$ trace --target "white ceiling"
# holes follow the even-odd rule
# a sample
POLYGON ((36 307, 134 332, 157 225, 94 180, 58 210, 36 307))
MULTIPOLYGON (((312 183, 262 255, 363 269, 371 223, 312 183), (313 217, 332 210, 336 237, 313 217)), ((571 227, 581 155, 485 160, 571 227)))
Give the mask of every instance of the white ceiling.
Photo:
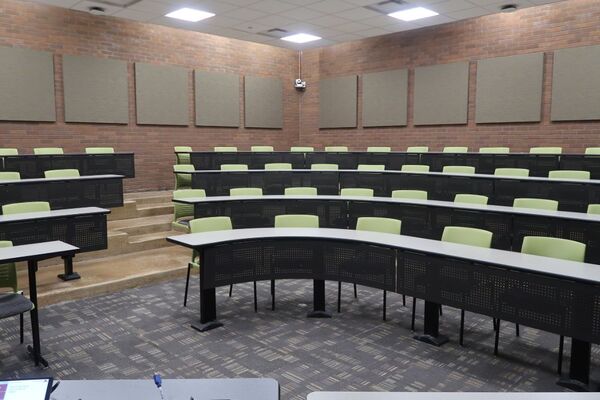
POLYGON ((137 0, 30 0, 32 1, 76 10, 87 11, 92 6, 104 7, 107 15, 162 25, 295 49, 312 48, 350 41, 428 26, 440 24, 499 12, 499 6, 506 4, 516 4, 521 8, 556 2, 561 0, 404 0, 406 9, 415 6, 423 6, 438 12, 440 15, 412 22, 404 22, 363 7, 378 3, 383 0, 141 0, 125 7, 113 5, 131 3, 137 0), (292 33, 310 33, 324 38, 318 41, 301 45, 286 42, 278 39, 256 33, 274 28, 284 29, 292 33), (215 13, 215 17, 194 23, 176 20, 163 15, 183 7, 195 8, 215 13))

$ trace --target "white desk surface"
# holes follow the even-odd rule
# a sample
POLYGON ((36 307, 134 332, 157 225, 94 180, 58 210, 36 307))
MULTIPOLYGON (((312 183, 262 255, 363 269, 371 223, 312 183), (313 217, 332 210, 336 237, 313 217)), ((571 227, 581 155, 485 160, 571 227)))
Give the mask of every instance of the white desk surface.
POLYGON ((97 207, 82 207, 80 208, 74 208, 55 210, 40 212, 23 213, 7 215, 0 215, 0 224, 5 223, 19 221, 25 221, 39 219, 47 219, 74 216, 78 216, 98 214, 109 214, 111 210, 97 207))
POLYGON ((68 253, 74 253, 79 250, 79 248, 63 242, 61 241, 48 241, 50 242, 45 242, 1 248, 0 249, 0 264, 14 262, 30 260, 35 259, 39 260, 61 256, 68 253))
POLYGON ((37 178, 14 180, 0 180, 0 184, 6 185, 7 184, 23 184, 40 182, 57 181, 77 181, 81 180, 102 179, 110 179, 119 178, 123 179, 125 177, 122 175, 108 174, 102 175, 84 175, 77 177, 71 177, 49 178, 37 178))
POLYGON ((598 393, 553 392, 547 393, 539 392, 535 393, 523 392, 313 392, 308 395, 307 400, 485 400, 587 400, 598 399, 598 393))

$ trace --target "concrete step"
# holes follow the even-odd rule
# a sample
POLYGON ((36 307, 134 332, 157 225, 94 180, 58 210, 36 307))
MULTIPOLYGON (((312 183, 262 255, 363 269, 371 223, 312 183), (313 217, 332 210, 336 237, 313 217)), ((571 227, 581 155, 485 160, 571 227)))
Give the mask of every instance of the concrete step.
POLYGON ((111 209, 111 213, 109 214, 107 219, 108 221, 128 219, 137 217, 137 209, 135 201, 125 200, 123 207, 116 207, 111 209))
POLYGON ((152 191, 150 192, 143 192, 126 194, 125 197, 127 200, 131 200, 136 202, 139 206, 143 205, 158 204, 164 204, 171 203, 172 197, 172 191, 152 191))
POLYGON ((171 230, 171 224, 173 220, 172 214, 168 214, 164 215, 159 215, 148 217, 144 217, 126 220, 112 221, 108 223, 109 232, 114 231, 123 232, 132 235, 138 235, 162 231, 167 231, 171 230))
POLYGON ((137 217, 143 217, 161 215, 169 214, 172 215, 173 213, 173 204, 160 204, 158 205, 146 205, 137 207, 137 217))
POLYGON ((156 232, 148 234, 138 235, 129 236, 127 248, 135 252, 139 251, 155 249, 165 247, 174 246, 165 240, 169 236, 180 235, 180 232, 172 231, 168 231, 164 232, 156 232))

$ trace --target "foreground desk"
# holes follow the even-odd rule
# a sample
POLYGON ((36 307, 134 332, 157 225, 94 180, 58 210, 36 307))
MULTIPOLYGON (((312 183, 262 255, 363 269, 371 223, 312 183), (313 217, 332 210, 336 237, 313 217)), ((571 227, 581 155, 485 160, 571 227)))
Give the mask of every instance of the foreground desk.
POLYGON ((168 241, 198 251, 200 266, 200 320, 191 326, 203 332, 223 325, 217 320, 215 288, 237 283, 279 279, 312 279, 314 284, 312 317, 328 317, 325 307, 325 280, 349 282, 425 299, 424 333, 416 338, 427 343, 441 345, 448 340, 439 333, 439 305, 443 304, 573 338, 571 349, 570 380, 566 385, 585 388, 589 381, 591 343, 600 343, 600 266, 499 250, 482 248, 400 235, 326 228, 259 228, 191 234, 168 237, 168 241))
POLYGON ((314 392, 307 395, 307 400, 480 400, 484 399, 493 400, 592 400, 597 398, 598 393, 590 393, 552 392, 546 393, 540 392, 536 393, 526 392, 422 392, 314 392))
MULTIPOLYGON (((163 390, 168 400, 214 400, 279 400, 279 383, 273 379, 163 379, 163 390)), ((160 394, 151 378, 143 380, 61 380, 59 386, 51 396, 51 400, 141 400, 160 399, 160 394)))
POLYGON ((31 201, 49 201, 52 210, 59 209, 94 206, 110 208, 123 206, 123 175, 93 175, 80 177, 48 179, 43 178, 37 179, 25 179, 13 181, 0 181, 0 206, 6 204, 31 201))
POLYGON ((135 174, 134 153, 128 152, 123 152, 119 153, 95 154, 79 153, 48 155, 24 155, 4 156, 0 157, 0 170, 5 171, 15 171, 20 173, 22 179, 40 178, 44 177, 44 171, 56 169, 78 169, 81 175, 98 175, 111 174, 122 175, 126 178, 134 178, 135 174))
POLYGON ((40 243, 2 248, 0 248, 0 264, 16 262, 26 261, 28 266, 29 292, 29 297, 31 301, 35 306, 30 312, 31 316, 33 343, 33 347, 29 349, 34 359, 36 366, 42 363, 47 368, 48 364, 41 354, 41 346, 40 341, 38 312, 36 275, 38 268, 38 262, 44 260, 57 257, 62 257, 66 263, 72 264, 72 259, 79 248, 59 241, 52 241, 40 243))

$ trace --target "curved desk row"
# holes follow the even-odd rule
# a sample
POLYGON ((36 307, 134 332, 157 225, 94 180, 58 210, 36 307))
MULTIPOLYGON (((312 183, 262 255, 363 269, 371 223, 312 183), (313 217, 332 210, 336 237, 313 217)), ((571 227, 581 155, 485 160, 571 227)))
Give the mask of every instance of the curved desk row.
POLYGON ((266 170, 231 171, 208 170, 191 172, 192 180, 192 188, 203 188, 209 196, 222 196, 229 195, 229 189, 239 187, 261 187, 264 195, 276 195, 283 194, 286 187, 316 186, 320 195, 338 195, 340 188, 362 187, 374 189, 376 196, 389 197, 394 189, 411 189, 427 191, 431 199, 446 201, 452 201, 456 193, 469 193, 489 196, 489 203, 510 206, 516 197, 529 197, 553 199, 559 201, 559 210, 585 212, 589 203, 600 203, 600 180, 564 180, 530 177, 504 177, 482 174, 471 174, 416 173, 395 171, 319 170, 266 170))
POLYGON ((462 245, 408 236, 349 230, 321 228, 259 228, 191 234, 169 237, 167 241, 198 250, 200 266, 200 321, 191 325, 197 330, 208 330, 223 325, 217 321, 215 288, 237 283, 278 279, 314 279, 313 311, 309 316, 318 317, 328 316, 325 306, 325 280, 350 282, 425 299, 424 334, 417 337, 425 342, 441 345, 446 339, 439 332, 439 305, 443 304, 573 338, 571 350, 570 378, 584 385, 588 383, 591 343, 600 343, 600 266, 517 253, 462 245))
POLYGON ((0 171, 10 171, 19 172, 22 179, 40 178, 45 176, 43 171, 57 169, 78 169, 81 175, 98 175, 111 174, 122 175, 126 178, 135 178, 135 172, 134 153, 125 153, 95 154, 80 153, 49 155, 22 155, 0 156, 0 171))
POLYGON ((0 206, 6 204, 33 201, 48 201, 52 210, 70 208, 95 206, 109 208, 123 206, 123 175, 94 175, 68 178, 46 179, 25 179, 13 181, 0 181, 0 206))
POLYGON ((547 177, 550 170, 565 169, 586 170, 591 172, 594 179, 600 179, 600 156, 596 155, 574 154, 565 154, 559 155, 547 154, 514 153, 504 154, 482 153, 443 153, 439 152, 417 153, 395 152, 382 153, 364 152, 312 152, 308 153, 286 152, 190 152, 191 163, 199 170, 219 169, 221 164, 247 164, 250 169, 262 169, 266 163, 279 163, 284 162, 291 163, 294 169, 310 168, 313 163, 329 163, 338 164, 340 169, 356 169, 359 164, 380 164, 391 170, 399 170, 403 164, 420 164, 429 165, 432 171, 441 172, 443 167, 447 165, 467 165, 475 167, 479 173, 488 174, 493 174, 496 168, 529 168, 531 176, 547 177))
POLYGON ((355 229, 357 218, 364 216, 386 217, 400 219, 402 223, 402 234, 439 240, 446 225, 466 226, 489 230, 493 233, 492 247, 504 250, 520 251, 522 242, 524 236, 551 236, 579 241, 586 244, 586 261, 600 265, 600 215, 559 211, 558 212, 490 205, 486 206, 430 200, 409 200, 405 199, 328 196, 277 196, 243 197, 216 196, 214 197, 177 199, 173 202, 194 205, 194 218, 217 216, 230 216, 234 228, 250 228, 273 227, 275 216, 282 214, 310 214, 319 216, 320 227, 326 228, 355 229))

